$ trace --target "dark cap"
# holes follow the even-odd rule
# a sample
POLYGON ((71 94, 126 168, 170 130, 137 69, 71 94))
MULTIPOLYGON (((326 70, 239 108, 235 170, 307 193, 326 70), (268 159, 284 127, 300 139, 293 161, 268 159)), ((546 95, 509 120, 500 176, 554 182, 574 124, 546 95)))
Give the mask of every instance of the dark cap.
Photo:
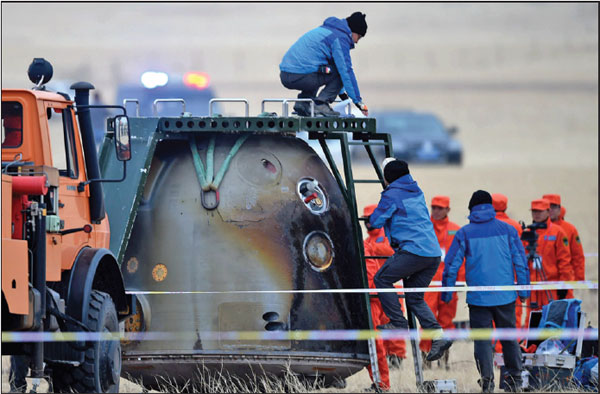
POLYGON ((480 190, 476 190, 478 191, 474 192, 469 202, 469 203, 468 207, 471 211, 474 206, 482 204, 492 204, 492 198, 490 194, 486 191, 480 190))
POLYGON ((402 160, 394 160, 387 163, 384 168, 384 177, 386 181, 390 184, 399 178, 405 175, 409 174, 408 164, 402 160))
POLYGON ((366 35, 367 27, 366 19, 366 15, 360 12, 354 12, 352 15, 346 18, 349 27, 352 32, 364 36, 366 35))

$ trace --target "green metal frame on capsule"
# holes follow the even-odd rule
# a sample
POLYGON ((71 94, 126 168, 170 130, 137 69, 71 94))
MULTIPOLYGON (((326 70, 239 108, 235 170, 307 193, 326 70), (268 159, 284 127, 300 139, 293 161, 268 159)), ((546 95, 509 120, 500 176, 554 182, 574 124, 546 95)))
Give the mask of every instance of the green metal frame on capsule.
MULTIPOLYGON (((117 258, 118 263, 122 264, 124 256, 150 169, 151 164, 158 141, 170 139, 190 140, 203 133, 246 134, 271 134, 294 135, 299 132, 308 132, 309 139, 318 140, 328 163, 350 211, 354 237, 359 255, 363 263, 361 268, 363 285, 368 287, 362 231, 359 219, 355 188, 356 183, 379 183, 384 188, 383 173, 372 151, 371 146, 380 145, 384 147, 386 157, 391 157, 393 151, 390 133, 376 133, 376 120, 372 118, 320 117, 279 117, 269 116, 247 117, 225 117, 221 116, 201 117, 182 116, 178 117, 130 117, 132 158, 128 165, 130 169, 124 182, 103 184, 104 194, 112 196, 105 201, 111 228, 110 249, 117 258), (354 179, 349 145, 360 145, 364 146, 378 179, 354 179), (326 141, 334 141, 340 144, 343 162, 344 178, 340 173, 326 141)), ((109 130, 106 134, 100 152, 100 167, 103 178, 118 178, 122 173, 122 164, 115 158, 114 141, 114 133, 109 130)), ((368 294, 365 299, 370 316, 370 304, 368 294)), ((368 319, 371 329, 373 323, 368 319)))

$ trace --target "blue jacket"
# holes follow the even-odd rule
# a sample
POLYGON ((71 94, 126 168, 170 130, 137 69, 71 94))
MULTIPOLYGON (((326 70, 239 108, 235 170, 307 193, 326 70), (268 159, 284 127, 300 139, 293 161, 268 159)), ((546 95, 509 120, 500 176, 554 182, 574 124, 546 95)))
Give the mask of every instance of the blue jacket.
MULTIPOLYGON (((481 204, 473 207, 469 216, 470 224, 459 229, 445 258, 445 268, 443 274, 443 286, 454 286, 458 271, 466 256, 465 269, 467 286, 487 286, 514 285, 515 273, 517 277, 517 285, 527 285, 531 282, 524 249, 517 232, 513 226, 502 221, 495 219, 495 210, 491 204, 481 204)), ((508 304, 515 301, 517 296, 517 291, 492 291, 478 292, 467 292, 466 302, 471 305, 484 306, 495 306, 508 304)), ((450 301, 453 292, 442 293, 442 300, 446 302, 450 301)), ((529 297, 529 291, 519 291, 519 296, 529 297)))
POLYGON ((346 20, 330 17, 324 21, 323 25, 307 32, 296 41, 285 54, 279 66, 281 71, 299 74, 317 73, 321 65, 335 64, 343 83, 344 89, 353 102, 357 103, 362 101, 356 79, 353 70, 349 51, 354 48, 351 31, 346 20))
POLYGON ((407 174, 399 178, 388 186, 382 193, 377 207, 370 217, 371 227, 378 228, 384 227, 385 233, 391 245, 399 245, 399 249, 424 257, 441 257, 441 251, 425 201, 423 193, 411 176, 407 174))

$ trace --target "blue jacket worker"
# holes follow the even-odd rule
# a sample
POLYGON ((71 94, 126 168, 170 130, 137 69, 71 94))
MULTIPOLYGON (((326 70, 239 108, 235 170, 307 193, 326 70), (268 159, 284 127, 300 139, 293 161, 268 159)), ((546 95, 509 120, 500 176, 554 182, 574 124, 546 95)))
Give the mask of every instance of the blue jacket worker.
MULTIPOLYGON (((516 229, 511 225, 496 219, 491 196, 487 191, 477 190, 469 201, 469 224, 458 230, 446 256, 443 277, 443 286, 454 286, 458 271, 465 257, 465 270, 467 286, 493 286, 514 285, 515 273, 518 285, 528 285, 530 277, 524 250, 516 229)), ((515 328, 516 319, 515 306, 517 291, 474 291, 467 293, 466 301, 469 307, 470 328, 492 328, 494 323, 497 328, 515 328)), ((479 382, 484 392, 494 392, 493 349, 491 340, 475 340, 474 345, 474 356, 481 378, 479 382)), ((506 380, 510 391, 520 391, 522 384, 521 373, 522 369, 521 352, 517 340, 501 340, 503 355, 508 374, 506 380)), ((523 303, 529 296, 529 291, 518 291, 518 295, 523 303)), ((441 295, 444 302, 450 302, 453 292, 446 292, 441 295)))
MULTIPOLYGON (((405 288, 428 287, 440 264, 441 250, 432 224, 423 193, 411 176, 406 161, 387 158, 384 165, 384 179, 386 187, 376 208, 370 217, 369 223, 374 228, 384 227, 386 236, 395 252, 374 275, 374 284, 378 289, 393 288, 394 283, 402 279, 405 288)), ((441 339, 442 329, 431 310, 424 300, 424 293, 409 292, 405 294, 406 305, 417 318, 424 329, 437 330, 439 335, 433 339, 431 350, 426 359, 430 361, 439 359, 452 344, 450 340, 441 339)), ((397 293, 389 292, 382 292, 378 294, 384 312, 390 318, 390 323, 376 327, 380 329, 408 329, 408 321, 403 315, 397 293)))
MULTIPOLYGON (((354 104, 368 117, 368 110, 362 100, 351 62, 350 51, 367 32, 366 15, 360 12, 356 12, 344 19, 333 17, 327 18, 321 26, 307 32, 296 41, 285 54, 280 65, 280 79, 285 88, 302 91, 298 94, 298 99, 313 99, 315 106, 315 115, 328 116, 336 116, 340 114, 328 105, 333 102, 339 93, 343 99, 351 98, 354 104), (324 86, 321 91, 317 96, 318 89, 324 86)), ((310 116, 310 101, 295 102, 294 109, 299 116, 310 116)))

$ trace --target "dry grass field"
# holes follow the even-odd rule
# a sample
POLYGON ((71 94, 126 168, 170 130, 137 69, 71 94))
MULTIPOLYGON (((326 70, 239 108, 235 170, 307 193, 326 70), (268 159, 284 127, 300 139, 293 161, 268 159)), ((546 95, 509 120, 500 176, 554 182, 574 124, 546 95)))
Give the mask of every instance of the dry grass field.
MULTIPOLYGON (((219 97, 249 97, 254 114, 262 97, 291 97, 279 84, 276 67, 284 51, 301 34, 330 15, 347 15, 360 8, 368 14, 369 33, 352 54, 365 102, 372 108, 410 108, 437 113, 447 124, 459 127, 457 137, 464 145, 464 164, 459 167, 413 165, 410 169, 429 202, 435 194, 451 196, 451 220, 461 225, 468 223, 468 199, 477 188, 508 195, 508 216, 530 223, 529 202, 547 193, 561 193, 567 220, 578 227, 585 252, 597 254, 586 258, 586 278, 598 281, 598 4, 302 4, 186 4, 90 5, 2 4, 2 85, 8 87, 30 87, 24 72, 33 57, 47 57, 55 66, 55 78, 92 81, 110 99, 117 83, 132 80, 146 67, 161 67, 181 72, 191 68, 208 70, 219 97), (44 27, 54 34, 45 34, 44 27)), ((450 350, 451 371, 435 368, 425 372, 425 379, 457 378, 459 392, 479 392, 472 342, 458 342, 450 350)), ((392 392, 414 392, 416 388, 411 355, 399 370, 391 372, 392 392)), ((592 325, 598 327, 598 291, 575 290, 592 325)), ((349 378, 347 389, 323 389, 318 392, 358 392, 371 384, 365 370, 349 378)), ((378 200, 380 189, 359 184, 357 191, 359 209, 378 200)), ((8 357, 2 357, 2 392, 8 391, 7 377, 8 357)), ((467 320, 468 312, 462 295, 456 320, 467 320)), ((122 392, 139 392, 142 388, 123 379, 122 392)), ((356 178, 375 176, 368 167, 356 167, 356 178)))
MULTIPOLYGON (((411 166, 411 172, 423 190, 428 201, 436 194, 450 195, 452 210, 449 217, 461 226, 468 222, 468 201, 472 192, 480 188, 492 192, 501 192, 509 197, 509 216, 530 223, 529 202, 545 193, 560 193, 567 210, 566 219, 578 226, 585 253, 598 253, 598 99, 595 94, 581 93, 501 92, 456 93, 440 95, 405 92, 402 96, 414 103, 414 108, 433 108, 447 121, 460 127, 459 136, 465 147, 465 161, 462 167, 432 166, 411 166)), ((477 373, 472 354, 473 343, 461 342, 453 346, 450 353, 451 371, 435 368, 425 372, 425 379, 456 378, 460 392, 478 392, 477 373)), ((391 372, 392 392, 414 392, 416 388, 411 354, 401 369, 391 372)), ((597 291, 575 290, 575 296, 583 300, 583 307, 594 327, 598 327, 597 291)), ((368 374, 364 370, 349 378, 347 389, 326 389, 322 392, 356 392, 370 385, 368 374)), ((359 209, 378 200, 380 190, 374 186, 359 185, 357 191, 359 209)), ((598 256, 586 258, 586 279, 598 280, 598 256)), ((468 311, 462 293, 456 320, 468 320, 468 311)), ((122 392, 139 392, 142 388, 122 378, 122 392)), ((354 172, 357 178, 374 176, 372 169, 367 167, 357 167, 354 172)), ((7 391, 7 357, 3 357, 2 392, 7 391)))

